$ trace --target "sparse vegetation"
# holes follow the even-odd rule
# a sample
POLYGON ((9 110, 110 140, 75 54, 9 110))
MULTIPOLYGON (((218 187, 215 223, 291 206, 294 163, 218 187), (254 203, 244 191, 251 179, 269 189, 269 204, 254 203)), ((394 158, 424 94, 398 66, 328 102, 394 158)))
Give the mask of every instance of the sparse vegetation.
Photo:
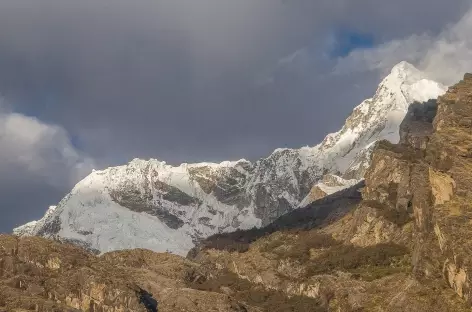
POLYGON ((262 252, 273 252, 278 248, 284 245, 285 241, 281 238, 277 238, 277 239, 272 240, 265 244, 261 249, 262 252))
POLYGON ((300 232, 293 237, 279 235, 277 239, 271 240, 260 250, 264 252, 269 252, 276 255, 278 259, 292 259, 306 266, 307 268, 307 277, 322 274, 329 274, 335 271, 343 271, 353 273, 354 278, 358 278, 366 280, 374 280, 385 276, 410 270, 410 264, 409 251, 406 247, 392 243, 382 244, 366 247, 359 247, 351 245, 343 245, 328 235, 314 231, 300 232), (320 255, 313 259, 310 258, 310 249, 316 249, 320 251, 320 255))
POLYGON ((358 277, 366 277, 370 279, 374 279, 398 272, 407 269, 409 265, 408 257, 409 251, 406 247, 391 243, 381 244, 365 247, 361 247, 341 245, 333 247, 312 261, 308 264, 307 275, 311 276, 326 273, 330 273, 337 270, 351 272, 360 276, 358 277))
POLYGON ((384 150, 387 152, 395 153, 396 157, 399 159, 405 160, 409 162, 415 163, 422 160, 424 157, 424 151, 422 150, 416 149, 404 144, 394 144, 386 140, 382 140, 377 143, 376 148, 377 154, 379 150, 384 150))
POLYGON ((203 242, 201 247, 204 249, 209 249, 224 250, 230 252, 246 252, 249 248, 250 244, 258 238, 266 234, 260 229, 255 228, 247 231, 240 230, 230 233, 218 234, 211 236, 203 242))
POLYGON ((281 235, 276 239, 271 241, 261 249, 261 251, 273 253, 280 259, 289 258, 304 263, 310 259, 310 249, 318 249, 330 247, 340 244, 329 235, 313 231, 292 231, 284 233, 286 236, 281 235), (292 239, 287 247, 287 240, 283 237, 290 237, 291 235, 292 239))
POLYGON ((393 223, 399 226, 403 226, 413 220, 412 214, 405 210, 401 210, 393 209, 384 204, 371 200, 363 201, 363 205, 373 208, 377 210, 378 215, 384 217, 388 221, 393 223))
MULTIPOLYGON (((202 279, 196 282, 189 282, 188 286, 195 289, 203 291, 220 292, 226 293, 231 291, 231 296, 235 299, 240 306, 245 307, 245 306, 258 307, 263 311, 278 312, 326 312, 326 309, 319 300, 302 296, 295 296, 289 297, 281 291, 267 291, 262 286, 253 284, 248 281, 238 278, 235 273, 225 272, 220 275, 212 279, 202 279)), ((247 311, 243 308, 242 311, 247 311)))
POLYGON ((406 265, 404 266, 386 266, 368 267, 357 269, 351 270, 350 273, 352 273, 353 278, 360 279, 367 281, 371 281, 382 278, 386 276, 392 275, 398 273, 408 273, 411 267, 406 265))

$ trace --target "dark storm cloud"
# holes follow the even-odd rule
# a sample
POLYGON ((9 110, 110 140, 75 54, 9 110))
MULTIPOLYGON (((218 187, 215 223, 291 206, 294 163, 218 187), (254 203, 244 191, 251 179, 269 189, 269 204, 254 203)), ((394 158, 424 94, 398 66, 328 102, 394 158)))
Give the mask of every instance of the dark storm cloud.
MULTIPOLYGON (((46 160, 55 155, 56 162, 42 162, 33 170, 22 162, 16 175, 36 177, 24 186, 34 194, 41 193, 34 186, 44 179, 50 181, 41 200, 48 197, 54 205, 58 198, 52 195, 67 192, 70 184, 57 182, 77 179, 92 164, 91 157, 99 167, 121 163, 134 157, 156 157, 172 163, 204 160, 215 161, 245 157, 251 159, 266 155, 275 148, 284 146, 295 147, 315 144, 328 132, 338 129, 351 109, 374 90, 378 77, 375 72, 359 74, 329 75, 338 61, 329 51, 335 51, 339 32, 366 34, 377 44, 416 34, 429 33, 435 37, 448 23, 455 22, 463 13, 468 0, 407 0, 389 1, 367 0, 238 0, 137 0, 133 1, 115 0, 1 0, 0 5, 0 91, 16 112, 37 118, 61 135, 46 136, 52 143, 38 149, 41 138, 28 150, 33 160, 46 160), (296 57, 284 65, 278 61, 305 47, 305 58, 296 57), (72 170, 52 170, 59 163, 72 170), (55 152, 67 150, 66 155, 55 152)), ((11 161, 19 147, 0 141, 2 154, 11 161)), ((45 210, 44 202, 35 201, 32 195, 31 203, 17 203, 18 208, 45 210)), ((14 202, 7 192, 1 191, 0 210, 14 202)), ((2 172, 3 181, 16 172, 2 172)))
MULTIPOLYGON (((109 0, 64 1, 60 0, 5 0, 0 3, 0 90, 15 101, 19 110, 62 125, 78 138, 80 143, 96 157, 119 162, 134 156, 148 156, 164 157, 173 162, 198 159, 260 156, 279 144, 297 145, 314 143, 323 135, 332 120, 314 116, 309 129, 294 122, 301 116, 314 115, 319 107, 319 90, 308 80, 290 84, 283 90, 255 90, 250 87, 257 73, 273 65, 278 59, 311 42, 322 42, 329 32, 339 27, 365 32, 373 32, 376 38, 407 34, 412 31, 437 30, 460 13, 460 6, 438 1, 355 1, 340 0, 336 1, 212 0, 115 1, 109 0), (262 143, 259 149, 254 141, 247 150, 243 145, 249 136, 262 143), (240 146, 239 151, 232 151, 232 146, 240 146)), ((352 103, 347 103, 340 109, 343 117, 352 103)))
MULTIPOLYGON (((11 232, 12 228, 19 226, 27 222, 41 218, 51 204, 51 200, 56 200, 65 195, 62 188, 52 186, 44 182, 44 180, 24 170, 19 170, 15 171, 10 171, 10 179, 0 179, 0 198, 1 202, 0 211, 2 215, 0 219, 0 233, 7 232, 11 232), (17 178, 11 178, 12 176, 17 178)), ((2 175, 6 172, 2 170, 2 175)))

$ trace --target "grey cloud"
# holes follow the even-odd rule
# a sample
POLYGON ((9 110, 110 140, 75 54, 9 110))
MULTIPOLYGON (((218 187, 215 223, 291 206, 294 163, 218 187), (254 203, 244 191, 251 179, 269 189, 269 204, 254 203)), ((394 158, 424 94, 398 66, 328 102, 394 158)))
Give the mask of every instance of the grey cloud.
POLYGON ((27 218, 38 217, 45 205, 49 205, 48 201, 56 200, 65 193, 80 179, 90 172, 93 167, 93 160, 87 157, 73 147, 66 131, 58 125, 46 124, 33 117, 11 112, 6 104, 0 104, 0 210, 3 218, 0 218, 0 230, 5 229, 7 225, 12 226, 28 220, 27 218))
POLYGON ((465 72, 472 72, 472 5, 471 8, 458 23, 452 26, 443 32, 434 40, 431 48, 427 50, 425 56, 421 59, 420 66, 434 78, 442 81, 447 84, 452 84, 462 77, 465 72))
POLYGON ((68 191, 64 188, 53 187, 50 185, 42 183, 42 179, 31 175, 26 172, 21 170, 21 168, 16 168, 19 170, 9 173, 22 178, 8 179, 2 178, 0 181, 0 197, 1 201, 0 208, 2 215, 0 219, 0 233, 7 232, 11 232, 12 228, 19 226, 33 220, 37 220, 43 216, 52 201, 56 204, 68 191))
POLYGON ((16 167, 22 168, 31 173, 43 178, 43 183, 55 186, 69 186, 93 167, 93 161, 82 155, 73 147, 65 130, 60 127, 55 125, 45 124, 34 118, 15 113, 2 113, 0 116, 0 145, 2 148, 0 155, 0 169, 2 173, 2 177, 7 176, 10 180, 15 178, 14 173, 10 179, 10 175, 5 173, 16 167), (63 173, 58 175, 59 172, 63 173))
POLYGON ((360 73, 376 70, 383 74, 390 69, 392 65, 402 60, 406 60, 416 64, 421 69, 428 73, 430 77, 447 85, 451 85, 461 79, 465 72, 472 72, 472 6, 469 5, 469 10, 457 21, 448 25, 444 30, 435 35, 425 33, 421 34, 414 34, 403 38, 392 40, 372 49, 362 49, 354 51, 344 58, 339 59, 334 69, 334 73, 338 75, 355 72, 360 73))
MULTIPOLYGON (((406 0, 390 1, 358 0, 279 0, 133 0, 1 0, 0 5, 0 91, 9 101, 8 118, 18 117, 29 125, 44 126, 47 130, 31 151, 31 145, 21 145, 9 135, 9 142, 1 141, 0 159, 14 159, 16 155, 28 155, 21 164, 16 162, 14 171, 4 171, 0 179, 3 184, 0 206, 2 212, 13 204, 11 184, 18 190, 22 185, 32 193, 30 204, 25 200, 17 206, 41 211, 58 200, 58 195, 65 191, 66 180, 75 180, 93 166, 102 167, 122 163, 134 157, 159 158, 172 163, 262 157, 278 147, 293 147, 316 144, 328 132, 337 130, 354 106, 374 91, 378 76, 376 71, 357 72, 349 71, 341 75, 330 75, 337 63, 328 52, 336 42, 336 33, 343 30, 369 33, 379 42, 387 42, 425 33, 428 39, 438 36, 447 24, 460 18, 467 0, 406 0), (285 58, 300 49, 305 52, 293 59, 285 58), (5 183, 16 174, 18 182, 5 183)), ((21 132, 22 126, 14 126, 16 135, 30 135, 36 128, 21 132)))

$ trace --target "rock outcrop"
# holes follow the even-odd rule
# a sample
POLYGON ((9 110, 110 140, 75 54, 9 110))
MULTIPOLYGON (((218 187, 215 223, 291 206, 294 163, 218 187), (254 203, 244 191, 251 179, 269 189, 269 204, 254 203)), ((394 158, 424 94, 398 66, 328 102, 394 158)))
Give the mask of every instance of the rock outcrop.
POLYGON ((211 237, 189 255, 194 261, 212 268, 213 272, 231 272, 246 280, 269 289, 275 289, 290 295, 298 295, 317 299, 328 311, 470 311, 472 304, 471 276, 472 246, 470 239, 472 231, 472 75, 466 74, 464 79, 437 100, 412 105, 401 127, 399 145, 384 140, 377 143, 372 155, 371 163, 365 175, 365 184, 353 187, 361 192, 362 198, 345 207, 343 212, 326 219, 319 212, 320 199, 309 205, 315 213, 303 215, 306 226, 292 226, 290 216, 298 211, 290 213, 278 220, 276 228, 270 227, 256 231, 211 237))
POLYGON ((412 266, 416 277, 427 279, 442 278, 462 297, 468 301, 472 300, 469 275, 471 255, 469 251, 472 246, 469 241, 472 201, 472 75, 467 74, 461 82, 450 88, 446 94, 438 99, 436 107, 432 101, 428 106, 412 107, 410 118, 406 118, 401 134, 402 139, 400 146, 384 143, 375 151, 371 166, 366 176, 366 187, 363 193, 363 199, 376 208, 378 213, 395 225, 395 229, 387 239, 391 241, 401 241, 412 248, 412 266), (413 226, 404 226, 411 222, 413 226))
POLYGON ((308 308, 299 311, 316 311, 317 301, 304 298, 290 298, 284 294, 255 288, 250 284, 233 276, 229 276, 226 282, 220 286, 226 293, 220 289, 190 287, 197 281, 202 282, 203 276, 196 274, 202 267, 198 264, 171 254, 159 254, 143 249, 112 252, 98 257, 72 245, 64 244, 37 237, 19 237, 0 235, 0 312, 7 312, 154 312, 158 301, 158 312, 237 312, 288 311, 293 307, 303 305, 308 308))

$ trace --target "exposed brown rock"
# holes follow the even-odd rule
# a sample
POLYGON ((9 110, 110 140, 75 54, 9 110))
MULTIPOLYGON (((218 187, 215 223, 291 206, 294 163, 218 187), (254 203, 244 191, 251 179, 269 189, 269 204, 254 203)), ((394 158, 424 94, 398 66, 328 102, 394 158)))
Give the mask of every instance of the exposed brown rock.
MULTIPOLYGON (((318 220, 318 227, 298 228, 296 232, 280 225, 275 232, 269 227, 251 235, 256 235, 253 240, 245 238, 248 245, 244 250, 226 250, 210 244, 193 255, 195 261, 212 268, 213 272, 229 271, 254 284, 293 295, 308 297, 319 300, 324 308, 333 311, 470 311, 472 300, 471 278, 472 264, 472 170, 472 75, 466 75, 464 79, 436 101, 412 105, 400 131, 401 141, 397 146, 384 141, 378 143, 372 155, 372 163, 366 173, 361 202, 330 222, 313 213, 304 222, 311 224, 318 220), (317 244, 320 235, 328 235, 327 244, 317 244)), ((276 221, 280 224, 290 220, 290 215, 276 221)), ((246 237, 243 232, 238 237, 246 237)), ((230 240, 237 237, 226 236, 230 240)))
POLYGON ((400 127, 400 143, 419 149, 425 149, 433 132, 433 124, 432 124, 437 112, 437 100, 431 100, 425 103, 414 103, 410 105, 408 114, 405 117, 400 127))
POLYGON ((206 311, 242 311, 231 307, 236 303, 226 295, 216 292, 205 292, 188 288, 186 282, 187 272, 198 266, 180 257, 169 254, 159 254, 146 250, 135 250, 110 253, 97 257, 79 248, 36 237, 19 238, 11 236, 0 235, 0 311, 39 311, 43 312, 84 311, 101 311, 146 312, 146 308, 141 304, 133 288, 137 285, 154 295, 159 302, 159 311, 206 311))
POLYGON ((317 200, 326 197, 328 194, 321 189, 318 185, 314 185, 307 196, 310 200, 310 202, 316 201, 317 200))

